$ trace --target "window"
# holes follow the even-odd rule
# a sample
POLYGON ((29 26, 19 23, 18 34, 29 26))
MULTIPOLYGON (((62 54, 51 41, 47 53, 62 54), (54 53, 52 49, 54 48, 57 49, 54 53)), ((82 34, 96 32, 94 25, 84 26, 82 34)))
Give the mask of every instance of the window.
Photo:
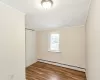
POLYGON ((58 52, 59 52, 59 43, 60 35, 57 33, 51 33, 50 36, 50 41, 49 42, 50 46, 49 51, 58 52))

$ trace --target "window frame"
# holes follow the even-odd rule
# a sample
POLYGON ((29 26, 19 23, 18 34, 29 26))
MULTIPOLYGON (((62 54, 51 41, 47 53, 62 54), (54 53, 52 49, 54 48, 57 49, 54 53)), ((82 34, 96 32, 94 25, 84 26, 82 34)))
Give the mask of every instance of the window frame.
POLYGON ((58 32, 51 32, 50 34, 49 32, 48 39, 48 52, 51 52, 60 53, 60 33, 58 32), (51 45, 51 34, 59 34, 59 50, 52 50, 50 49, 51 45))

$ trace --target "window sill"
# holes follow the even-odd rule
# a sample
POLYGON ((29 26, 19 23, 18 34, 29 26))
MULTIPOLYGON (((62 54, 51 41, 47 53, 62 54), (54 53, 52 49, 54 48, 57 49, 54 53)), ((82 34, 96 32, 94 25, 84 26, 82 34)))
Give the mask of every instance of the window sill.
POLYGON ((60 53, 62 53, 60 51, 56 51, 48 50, 48 52, 60 53))

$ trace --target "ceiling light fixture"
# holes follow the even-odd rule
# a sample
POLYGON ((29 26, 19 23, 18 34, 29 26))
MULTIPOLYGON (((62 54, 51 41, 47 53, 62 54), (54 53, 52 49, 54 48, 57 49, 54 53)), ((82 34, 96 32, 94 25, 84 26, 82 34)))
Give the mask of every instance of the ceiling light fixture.
POLYGON ((48 9, 52 7, 53 3, 53 1, 51 0, 42 0, 41 3, 42 7, 46 9, 48 9))

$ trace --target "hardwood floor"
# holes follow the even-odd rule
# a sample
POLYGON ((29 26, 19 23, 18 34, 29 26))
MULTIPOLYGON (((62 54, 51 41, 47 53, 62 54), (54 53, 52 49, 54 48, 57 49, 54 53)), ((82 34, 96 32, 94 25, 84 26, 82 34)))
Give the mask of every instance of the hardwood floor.
POLYGON ((84 72, 76 71, 71 69, 60 67, 53 65, 45 63, 39 62, 36 63, 32 65, 27 68, 26 69, 26 76, 27 80, 86 80, 85 73, 84 72))

